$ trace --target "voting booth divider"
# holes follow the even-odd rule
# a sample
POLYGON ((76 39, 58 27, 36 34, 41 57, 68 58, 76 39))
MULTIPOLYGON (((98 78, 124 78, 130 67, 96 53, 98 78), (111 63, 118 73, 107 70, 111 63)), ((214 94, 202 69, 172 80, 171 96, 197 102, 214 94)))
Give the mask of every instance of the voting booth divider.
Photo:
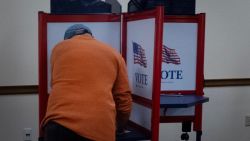
MULTIPOLYGON (((59 42, 63 40, 64 33, 68 27, 74 24, 81 23, 89 27, 92 31, 94 38, 110 45, 123 55, 127 65, 129 81, 132 92, 133 101, 131 117, 128 126, 128 132, 122 135, 118 135, 116 140, 121 141, 146 140, 159 141, 159 123, 177 122, 184 123, 184 126, 194 123, 194 131, 197 131, 198 140, 200 140, 202 124, 202 103, 208 101, 208 98, 203 97, 203 85, 204 40, 205 14, 200 14, 189 16, 164 16, 164 8, 159 5, 156 9, 142 12, 117 14, 100 14, 58 15, 39 12, 39 126, 46 113, 46 109, 49 93, 51 89, 50 84, 50 57, 53 47, 59 42), (186 96, 188 100, 187 104, 179 101, 185 101, 186 96)), ((42 141, 44 134, 40 125, 39 136, 39 140, 42 141)))
MULTIPOLYGON (((185 16, 165 16, 164 21, 163 45, 162 62, 161 80, 160 115, 160 123, 182 123, 182 132, 191 132, 191 125, 193 122, 193 130, 196 131, 196 140, 199 141, 201 140, 202 130, 202 103, 208 102, 209 98, 204 96, 203 88, 204 86, 204 56, 205 22, 205 13, 200 14, 185 16)), ((188 140, 189 137, 187 133, 181 135, 181 140, 188 140)))
POLYGON ((122 53, 126 61, 128 70, 128 75, 131 89, 132 89, 133 102, 132 111, 131 115, 130 122, 136 125, 143 129, 146 135, 150 137, 148 139, 157 141, 159 134, 159 123, 160 85, 161 58, 162 50, 163 31, 164 11, 162 7, 158 7, 156 10, 137 13, 129 13, 124 15, 123 20, 123 28, 122 53))

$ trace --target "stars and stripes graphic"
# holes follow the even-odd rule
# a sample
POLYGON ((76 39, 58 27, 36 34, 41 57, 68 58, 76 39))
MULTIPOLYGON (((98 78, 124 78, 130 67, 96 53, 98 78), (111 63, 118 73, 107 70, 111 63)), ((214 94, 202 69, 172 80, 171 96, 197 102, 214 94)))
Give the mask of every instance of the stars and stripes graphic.
POLYGON ((132 42, 133 44, 134 61, 134 64, 138 64, 143 67, 146 68, 147 66, 147 62, 145 54, 145 50, 137 43, 136 42, 132 42))
POLYGON ((177 53, 175 49, 172 49, 164 45, 163 44, 162 58, 162 62, 169 64, 171 63, 174 64, 178 65, 181 64, 180 59, 180 58, 177 53))

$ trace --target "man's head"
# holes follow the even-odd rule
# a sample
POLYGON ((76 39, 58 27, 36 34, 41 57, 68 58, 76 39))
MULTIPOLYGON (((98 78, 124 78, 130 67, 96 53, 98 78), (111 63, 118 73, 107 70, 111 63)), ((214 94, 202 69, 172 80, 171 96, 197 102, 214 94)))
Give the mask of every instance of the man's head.
POLYGON ((66 31, 64 35, 64 40, 69 39, 76 35, 87 34, 85 33, 92 35, 92 33, 90 29, 86 26, 85 26, 82 24, 75 24, 71 26, 66 30, 66 31))

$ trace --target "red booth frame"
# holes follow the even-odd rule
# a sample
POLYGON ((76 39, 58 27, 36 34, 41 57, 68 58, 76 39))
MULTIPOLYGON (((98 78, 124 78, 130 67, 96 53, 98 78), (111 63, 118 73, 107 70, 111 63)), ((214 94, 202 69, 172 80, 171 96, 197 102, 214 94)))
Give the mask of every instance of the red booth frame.
MULTIPOLYGON (((201 13, 199 14, 187 16, 165 16, 164 18, 164 22, 173 23, 197 23, 198 27, 197 34, 197 44, 196 73, 196 85, 195 90, 185 90, 177 91, 179 90, 173 91, 161 91, 162 94, 184 94, 182 95, 194 94, 198 96, 203 96, 204 94, 203 90, 204 86, 204 53, 205 33, 205 13, 201 13)), ((162 116, 160 118, 160 122, 165 123, 172 123, 186 121, 192 121, 194 124, 194 131, 201 131, 202 127, 202 104, 197 104, 195 107, 195 115, 193 116, 168 116, 170 117, 162 116)))

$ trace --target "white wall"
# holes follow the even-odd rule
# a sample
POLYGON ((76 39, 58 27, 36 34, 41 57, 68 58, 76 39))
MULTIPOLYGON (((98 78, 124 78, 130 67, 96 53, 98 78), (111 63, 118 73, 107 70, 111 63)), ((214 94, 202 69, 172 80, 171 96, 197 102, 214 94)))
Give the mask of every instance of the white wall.
MULTIPOLYGON (((209 102, 203 105, 203 130, 202 141, 250 141, 250 127, 245 127, 245 116, 250 114, 250 102, 249 104, 250 96, 250 86, 245 87, 232 87, 210 88, 205 88, 205 95, 210 98, 209 102)), ((181 124, 161 124, 160 137, 160 141, 179 141, 181 133, 181 124)), ((195 141, 195 132, 190 133, 190 141, 195 141)))
POLYGON ((123 12, 127 12, 127 5, 130 0, 118 0, 122 6, 122 10, 123 12))
MULTIPOLYGON (((0 3, 0 69, 0 86, 23 85, 38 85, 38 11, 45 11, 49 12, 49 0, 1 0, 0 3)), ((0 141, 23 141, 23 128, 32 128, 32 141, 37 141, 38 135, 38 94, 29 95, 0 95, 0 141)))
MULTIPOLYGON (((247 58, 250 43, 248 38, 250 31, 249 22, 250 0, 244 0, 238 1, 230 0, 197 0, 197 12, 203 12, 207 13, 206 37, 205 78, 249 77, 249 62, 247 58)), ((38 32, 37 12, 42 11, 49 12, 49 0, 1 0, 0 5, 0 86, 17 85, 36 85, 38 80, 38 32)), ((202 141, 249 141, 250 137, 249 133, 250 127, 244 127, 244 116, 250 113, 250 87, 224 87, 220 88, 205 88, 206 96, 210 97, 210 102, 204 105, 203 131, 202 141)), ((38 99, 37 95, 13 95, 9 96, 0 96, 0 140, 9 141, 22 141, 22 136, 23 128, 29 127, 33 129, 33 141, 37 140, 38 136, 38 99)), ((180 124, 161 124, 160 137, 160 141, 175 141, 180 140, 180 124)), ((126 3, 130 0, 119 0, 123 5, 123 11, 127 10, 126 3)), ((191 134, 191 141, 194 141, 194 134, 191 134)))
POLYGON ((38 115, 39 117, 38 110, 38 95, 33 94, 35 95, 20 95, 0 96, 0 116, 0 140, 3 141, 23 141, 23 129, 26 128, 32 128, 32 136, 31 134, 32 141, 37 141, 38 135, 38 115))
POLYGON ((240 78, 249 78, 250 76, 249 69, 250 71, 250 55, 249 57, 250 47, 249 37, 250 33, 250 9, 250 0, 196 0, 197 12, 203 12, 207 13, 206 22, 206 37, 205 60, 205 78, 240 78))
POLYGON ((49 0, 1 0, 0 3, 0 50, 0 64, 1 68, 0 79, 0 86, 7 85, 31 85, 38 84, 38 18, 37 14, 39 10, 49 11, 49 0))

